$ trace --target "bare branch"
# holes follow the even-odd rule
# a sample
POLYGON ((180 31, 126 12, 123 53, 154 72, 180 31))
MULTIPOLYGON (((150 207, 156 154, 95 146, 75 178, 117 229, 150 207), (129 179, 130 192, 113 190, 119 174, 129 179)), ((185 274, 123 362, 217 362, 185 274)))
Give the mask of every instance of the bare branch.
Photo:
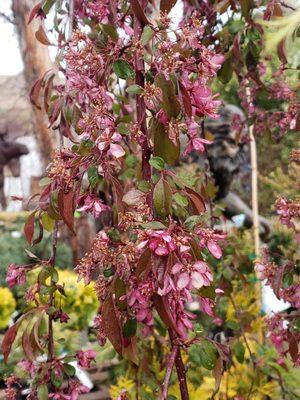
POLYGON ((0 17, 1 17, 7 22, 12 23, 10 24, 16 25, 16 23, 14 19, 6 14, 0 11, 0 17))

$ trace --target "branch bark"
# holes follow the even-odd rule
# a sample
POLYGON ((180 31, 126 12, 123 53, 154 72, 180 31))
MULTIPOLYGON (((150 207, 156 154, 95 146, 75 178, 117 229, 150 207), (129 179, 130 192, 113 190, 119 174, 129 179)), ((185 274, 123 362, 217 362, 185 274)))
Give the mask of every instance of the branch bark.
MULTIPOLYGON (((180 349, 178 346, 178 350, 176 353, 175 364, 180 388, 181 396, 181 400, 189 400, 189 394, 187 385, 186 372, 183 362, 180 349)), ((176 342, 177 338, 175 333, 174 333, 170 328, 169 333, 172 348, 173 350, 175 346, 177 346, 176 342)))

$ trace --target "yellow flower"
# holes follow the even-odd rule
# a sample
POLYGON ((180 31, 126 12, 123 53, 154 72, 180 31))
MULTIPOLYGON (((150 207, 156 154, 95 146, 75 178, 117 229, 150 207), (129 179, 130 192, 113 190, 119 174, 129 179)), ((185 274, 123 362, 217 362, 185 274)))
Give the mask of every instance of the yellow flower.
POLYGON ((8 288, 0 287, 0 296, 1 300, 0 305, 0 329, 3 329, 7 327, 12 313, 15 311, 16 307, 16 302, 11 291, 8 288))

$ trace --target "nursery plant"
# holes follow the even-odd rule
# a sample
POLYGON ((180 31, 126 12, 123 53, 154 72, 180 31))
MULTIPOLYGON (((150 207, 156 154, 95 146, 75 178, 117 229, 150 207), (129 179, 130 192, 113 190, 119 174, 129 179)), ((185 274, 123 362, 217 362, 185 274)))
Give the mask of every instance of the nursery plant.
MULTIPOLYGON (((290 364, 299 365, 299 320, 299 253, 290 259, 278 258, 266 249, 261 256, 254 254, 252 235, 230 237, 216 227, 221 219, 221 208, 214 204, 216 189, 206 163, 194 173, 179 174, 178 168, 197 153, 206 161, 208 147, 214 139, 204 128, 204 118, 217 119, 222 97, 212 91, 213 82, 218 79, 225 85, 235 76, 241 106, 255 135, 271 134, 277 141, 289 131, 299 131, 299 107, 297 85, 289 87, 284 77, 290 66, 284 49, 298 32, 297 13, 284 3, 273 1, 263 4, 249 0, 213 2, 122 0, 47 0, 38 2, 31 12, 29 23, 36 17, 41 22, 35 37, 43 44, 57 47, 58 72, 48 71, 34 85, 30 93, 31 103, 48 114, 50 125, 60 144, 43 180, 41 193, 31 201, 33 209, 25 224, 24 233, 29 244, 36 244, 42 239, 44 230, 52 232, 52 253, 49 259, 40 259, 32 251, 27 265, 8 265, 7 281, 10 287, 25 284, 29 271, 38 270, 37 278, 26 293, 28 308, 6 333, 1 344, 5 362, 19 343, 24 351, 23 365, 29 372, 30 392, 27 399, 74 399, 89 390, 74 378, 75 371, 70 362, 76 359, 81 367, 89 367, 95 357, 95 350, 79 350, 73 354, 57 354, 55 344, 54 325, 68 320, 66 302, 57 300, 69 295, 58 275, 56 253, 60 226, 65 225, 74 236, 74 212, 87 213, 102 226, 88 252, 78 263, 74 270, 86 285, 94 280, 99 306, 94 326, 100 346, 109 341, 121 358, 127 360, 132 377, 126 388, 112 389, 114 398, 128 399, 132 388, 136 399, 209 398, 228 398, 242 399, 263 398, 278 390, 285 394, 288 390, 282 382, 281 370, 274 375, 270 372, 271 358, 286 370, 290 364), (266 318, 271 341, 278 351, 268 355, 270 346, 260 313, 261 309, 260 286, 257 277, 266 280, 278 297, 290 303, 291 310, 266 318), (292 15, 288 35, 279 38, 276 44, 279 67, 270 77, 267 73, 269 58, 264 33, 273 30, 277 19, 287 12, 292 15), (228 382, 233 371, 240 377, 247 371, 247 383, 230 386, 228 382), (199 381, 189 373, 189 366, 198 358, 196 364, 203 375, 199 381), (215 381, 206 394, 200 386, 208 382, 207 371, 211 371, 215 381), (53 16, 52 36, 46 31, 44 20, 53 16), (142 378, 152 373, 152 380, 145 383, 142 378), (243 239, 246 244, 246 251, 239 251, 243 239), (270 100, 265 107, 262 97, 270 100)), ((279 197, 276 204, 281 222, 289 228, 299 242, 297 220, 300 214, 299 197, 289 198, 279 197)), ((242 134, 244 121, 235 118, 232 128, 240 132, 239 141, 254 141, 253 136, 242 134)), ((12 376, 7 379, 7 398, 14 399, 18 377, 12 376)), ((291 162, 299 164, 299 149, 291 153, 291 162)))

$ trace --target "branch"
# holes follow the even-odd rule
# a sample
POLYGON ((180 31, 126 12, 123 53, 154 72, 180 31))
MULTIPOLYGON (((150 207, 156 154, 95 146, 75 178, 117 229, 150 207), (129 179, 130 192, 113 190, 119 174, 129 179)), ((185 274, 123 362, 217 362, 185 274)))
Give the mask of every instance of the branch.
POLYGON ((165 400, 167 399, 169 383, 172 371, 174 365, 178 350, 178 346, 174 346, 170 355, 167 365, 165 378, 162 387, 162 393, 160 399, 161 400, 165 400))
POLYGON ((5 21, 10 23, 14 25, 16 25, 16 23, 14 19, 6 14, 2 12, 0 12, 0 18, 1 16, 4 20, 5 18, 5 21))
MULTIPOLYGON (((184 366, 181 354, 180 348, 178 346, 178 350, 176 354, 175 363, 180 388, 181 396, 181 400, 189 400, 189 394, 187 385, 186 374, 185 366, 184 366)), ((175 334, 170 328, 169 330, 169 334, 171 342, 172 350, 176 345, 176 339, 177 339, 175 334)))

